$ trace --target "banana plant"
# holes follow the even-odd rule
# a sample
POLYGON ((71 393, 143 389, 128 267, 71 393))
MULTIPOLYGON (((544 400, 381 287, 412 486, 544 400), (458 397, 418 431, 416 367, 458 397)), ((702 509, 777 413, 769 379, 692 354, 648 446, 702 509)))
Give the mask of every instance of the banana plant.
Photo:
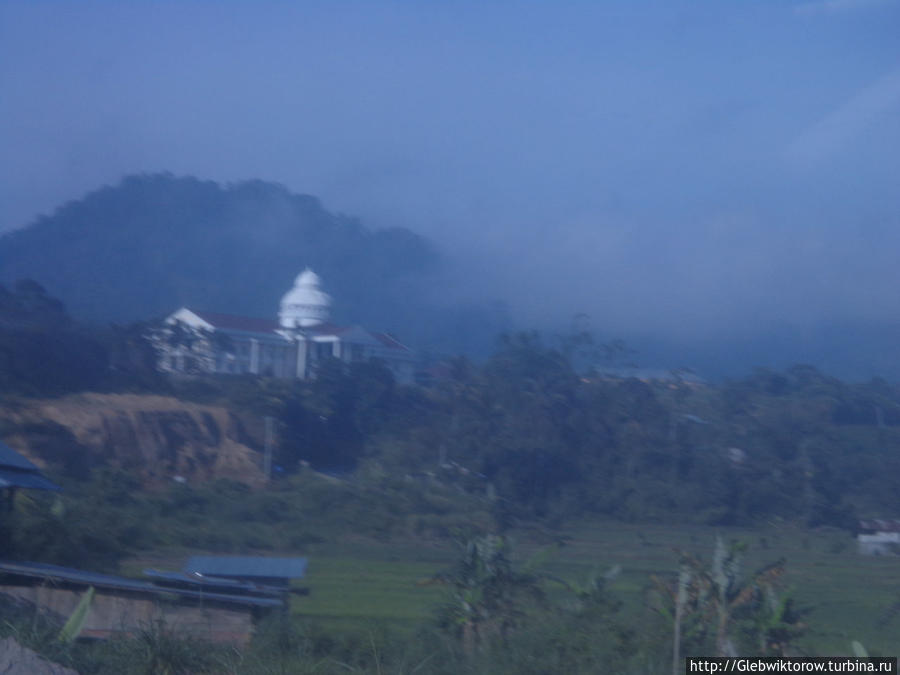
POLYGON ((90 586, 82 596, 77 605, 59 633, 58 640, 64 643, 71 643, 78 637, 81 632, 86 621, 95 591, 94 587, 90 586))
MULTIPOLYGON (((769 589, 773 588, 784 572, 784 560, 779 561, 762 569, 747 579, 741 577, 741 564, 745 546, 739 543, 725 544, 721 538, 717 538, 712 563, 708 564, 689 554, 682 552, 677 582, 674 586, 654 576, 653 581, 665 601, 658 610, 673 623, 673 669, 677 670, 682 648, 686 640, 699 644, 714 641, 716 656, 737 656, 737 648, 732 636, 737 621, 740 616, 760 610, 769 589)), ((774 616, 784 619, 786 614, 777 615, 777 605, 772 611, 774 616)))
POLYGON ((460 636, 463 648, 469 654, 491 639, 504 639, 523 615, 523 603, 529 598, 539 600, 543 597, 542 583, 544 576, 530 571, 515 569, 508 555, 508 544, 503 537, 490 535, 469 540, 454 568, 433 578, 431 582, 441 583, 450 587, 450 597, 444 612, 444 620, 460 636))
POLYGON ((767 656, 791 656, 793 643, 806 632, 807 626, 801 619, 810 612, 810 608, 798 608, 790 592, 778 593, 773 583, 762 587, 763 597, 755 617, 755 628, 758 636, 759 654, 767 656))

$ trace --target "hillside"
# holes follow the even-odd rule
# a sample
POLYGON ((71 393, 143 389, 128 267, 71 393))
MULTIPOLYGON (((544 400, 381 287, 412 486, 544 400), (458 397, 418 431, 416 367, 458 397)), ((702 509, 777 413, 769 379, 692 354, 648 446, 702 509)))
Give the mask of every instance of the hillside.
POLYGON ((0 283, 29 278, 39 281, 52 295, 62 300, 74 317, 99 322, 125 322, 161 316, 184 304, 209 310, 273 317, 279 300, 298 272, 309 265, 321 274, 335 300, 335 319, 376 325, 381 329, 402 331, 439 265, 438 254, 427 240, 405 229, 369 230, 354 219, 328 212, 315 197, 293 194, 279 185, 254 180, 225 186, 195 178, 160 174, 129 176, 116 186, 104 187, 57 209, 53 214, 0 238, 0 283))
POLYGON ((84 474, 92 467, 124 469, 146 486, 170 483, 177 475, 191 483, 227 478, 253 485, 262 483, 261 455, 257 450, 263 443, 258 436, 260 421, 248 415, 242 416, 221 407, 200 405, 164 396, 86 393, 54 399, 33 399, 6 406, 0 414, 0 438, 41 465, 61 466, 68 475, 84 474))

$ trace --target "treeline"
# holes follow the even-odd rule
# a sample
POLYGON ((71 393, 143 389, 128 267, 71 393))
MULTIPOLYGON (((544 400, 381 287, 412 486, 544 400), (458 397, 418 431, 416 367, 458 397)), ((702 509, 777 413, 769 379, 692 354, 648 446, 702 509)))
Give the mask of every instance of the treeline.
POLYGON ((900 481, 900 390, 882 380, 849 385, 805 365, 782 372, 759 370, 745 379, 711 385, 674 373, 667 379, 604 376, 593 357, 621 353, 621 346, 594 347, 586 334, 548 344, 533 334, 506 335, 493 355, 480 365, 461 357, 432 366, 423 385, 398 386, 382 364, 327 362, 311 382, 242 377, 169 380, 155 372, 153 351, 144 339, 145 324, 92 331, 71 321, 62 305, 34 282, 19 282, 11 291, 0 287, 0 393, 43 396, 90 389, 145 391, 223 403, 277 418, 280 424, 274 464, 276 477, 294 474, 305 467, 359 478, 374 475, 435 481, 488 501, 499 523, 600 514, 631 521, 670 519, 720 525, 746 524, 777 517, 809 524, 852 528, 858 516, 892 516, 900 481))
POLYGON ((306 463, 320 469, 436 480, 489 500, 500 523, 528 519, 562 519, 599 513, 628 521, 673 520, 719 525, 752 524, 778 517, 807 525, 853 528, 859 516, 892 516, 900 479, 900 390, 881 380, 849 385, 807 366, 796 366, 780 373, 761 369, 743 379, 710 386, 678 373, 657 381, 605 376, 597 369, 575 367, 576 354, 564 344, 550 347, 533 334, 503 337, 496 353, 480 366, 462 358, 441 365, 429 386, 397 387, 380 364, 328 364, 314 382, 293 384, 277 408, 282 423, 278 465, 289 474, 306 463))
POLYGON ((144 323, 100 328, 74 320, 60 300, 50 295, 42 285, 30 279, 16 281, 10 288, 0 285, 0 395, 52 396, 84 390, 147 389, 166 390, 168 384, 155 371, 155 355, 144 337, 147 327, 144 323))
POLYGON ((356 219, 328 212, 315 197, 291 193, 281 185, 255 180, 226 185, 168 174, 130 175, 114 186, 105 186, 65 205, 28 226, 0 236, 0 282, 33 277, 59 296, 76 316, 99 322, 133 321, 174 311, 182 304, 191 303, 208 310, 237 313, 276 312, 278 300, 305 265, 312 265, 324 276, 337 304, 336 311, 367 320, 368 308, 386 302, 397 285, 419 280, 437 264, 437 255, 427 240, 403 228, 369 230, 356 219))
POLYGON ((109 363, 107 348, 93 332, 73 322, 60 301, 50 296, 40 284, 30 280, 21 280, 9 290, 0 284, 0 393, 12 392, 33 395, 55 394, 95 387, 106 377, 109 363))

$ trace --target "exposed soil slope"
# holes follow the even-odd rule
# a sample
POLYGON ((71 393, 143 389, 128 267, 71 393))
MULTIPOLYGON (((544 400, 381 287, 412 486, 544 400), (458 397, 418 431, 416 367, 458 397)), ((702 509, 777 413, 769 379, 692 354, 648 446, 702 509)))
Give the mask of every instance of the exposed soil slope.
POLYGON ((253 484, 261 482, 261 440, 252 434, 259 421, 221 407, 195 404, 164 396, 85 393, 54 399, 28 401, 0 412, 0 432, 2 440, 40 465, 55 464, 77 473, 92 465, 104 465, 134 471, 145 484, 156 484, 182 478, 190 482, 227 478, 253 484))

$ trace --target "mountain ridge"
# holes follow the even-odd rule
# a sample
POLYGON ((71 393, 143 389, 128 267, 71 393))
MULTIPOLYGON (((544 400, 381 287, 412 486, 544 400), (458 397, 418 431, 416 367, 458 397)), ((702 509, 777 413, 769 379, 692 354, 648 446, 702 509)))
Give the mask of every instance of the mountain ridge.
POLYGON ((30 225, 0 237, 0 283, 23 278, 37 279, 54 296, 60 298, 75 317, 97 322, 125 322, 165 315, 179 306, 192 305, 215 311, 258 316, 275 316, 279 300, 299 270, 309 265, 319 271, 335 301, 334 310, 338 319, 377 324, 378 328, 401 330, 408 325, 406 304, 417 304, 422 290, 440 268, 440 255, 428 240, 404 228, 369 230, 357 219, 327 211, 316 197, 293 193, 279 184, 253 180, 221 185, 213 181, 157 173, 126 176, 116 186, 104 186, 59 207, 52 215, 40 217, 30 225))

